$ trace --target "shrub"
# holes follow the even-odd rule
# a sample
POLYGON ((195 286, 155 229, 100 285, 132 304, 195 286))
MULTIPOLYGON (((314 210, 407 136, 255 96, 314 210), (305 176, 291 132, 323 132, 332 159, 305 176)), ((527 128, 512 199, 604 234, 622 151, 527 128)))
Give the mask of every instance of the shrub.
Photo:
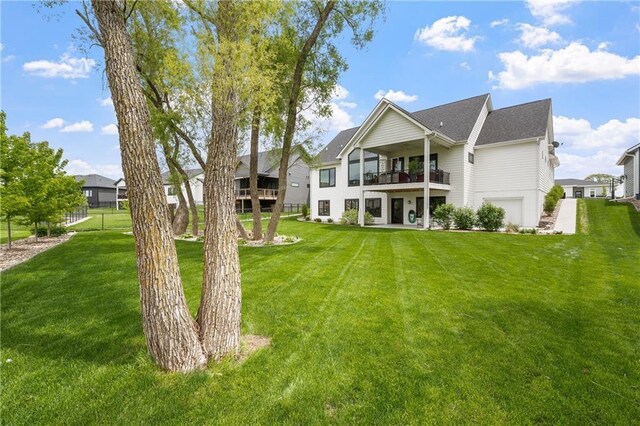
POLYGON ((306 221, 310 221, 311 219, 311 217, 310 216, 306 216, 305 219, 306 221))
POLYGON ((374 219, 373 215, 369 212, 366 212, 365 210, 364 219, 365 225, 370 225, 374 223, 374 219))
POLYGON ((520 235, 521 234, 532 234, 534 235, 538 233, 537 229, 535 228, 523 228, 519 230, 520 235))
POLYGON ((543 206, 544 211, 550 216, 553 212, 558 202, 564 195, 564 191, 560 185, 554 185, 548 193, 546 194, 543 206))
POLYGON ((332 223, 335 221, 331 218, 328 218, 327 221, 327 223, 332 223))
POLYGON ((433 218, 435 222, 441 226, 446 230, 449 230, 453 221, 453 215, 456 209, 455 205, 449 204, 440 204, 435 210, 433 214, 433 218))
POLYGON ((354 225, 358 224, 358 210, 354 209, 350 209, 345 211, 344 212, 340 220, 342 224, 350 225, 354 225))
POLYGON ((315 218, 314 221, 319 223, 322 222, 322 219, 318 217, 319 218, 315 218))
POLYGON ((518 225, 510 222, 506 225, 505 229, 507 233, 518 233, 520 229, 518 225))
MULTIPOLYGON (((52 225, 49 230, 51 237, 55 237, 67 234, 68 232, 67 228, 63 226, 59 225, 52 225)), ((47 227, 38 226, 37 231, 37 237, 43 237, 47 236, 47 227)), ((36 230, 32 228, 31 232, 35 234, 36 230)))
POLYGON ((307 204, 303 204, 301 208, 301 212, 303 217, 306 218, 309 216, 309 208, 307 204))
POLYGON ((496 231, 503 226, 503 223, 505 215, 505 210, 488 202, 484 202, 477 212, 478 225, 483 229, 491 232, 496 231))
POLYGON ((468 230, 472 229, 476 222, 476 215, 473 209, 466 207, 460 207, 456 208, 453 214, 453 221, 457 229, 468 230))
POLYGON ((120 202, 120 208, 123 210, 129 210, 129 202, 128 200, 124 200, 120 202))

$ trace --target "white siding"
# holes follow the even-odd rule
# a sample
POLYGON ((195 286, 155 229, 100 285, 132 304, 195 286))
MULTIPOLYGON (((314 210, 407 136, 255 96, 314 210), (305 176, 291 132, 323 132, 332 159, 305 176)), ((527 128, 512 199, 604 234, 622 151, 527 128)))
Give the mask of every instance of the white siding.
POLYGON ((463 188, 463 197, 460 204, 468 206, 473 205, 474 201, 475 181, 474 170, 475 164, 468 162, 469 154, 475 154, 474 148, 483 125, 489 112, 489 107, 490 97, 487 97, 487 101, 485 103, 465 145, 461 160, 462 162, 463 188))
POLYGON ((432 144, 430 149, 431 154, 438 153, 438 167, 446 172, 450 172, 450 191, 447 195, 447 202, 460 206, 464 205, 464 169, 462 160, 465 150, 465 145, 457 145, 450 148, 446 148, 442 146, 432 144))
POLYGON ((391 109, 387 109, 367 133, 365 137, 360 144, 363 147, 372 147, 385 145, 393 143, 421 139, 424 137, 424 130, 403 116, 391 109))

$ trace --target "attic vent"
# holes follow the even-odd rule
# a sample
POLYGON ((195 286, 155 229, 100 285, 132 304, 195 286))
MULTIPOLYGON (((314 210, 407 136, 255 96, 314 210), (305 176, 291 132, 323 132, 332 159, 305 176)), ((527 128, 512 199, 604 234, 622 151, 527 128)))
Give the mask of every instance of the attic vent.
POLYGON ((440 125, 440 127, 443 127, 443 123, 441 120, 440 125))

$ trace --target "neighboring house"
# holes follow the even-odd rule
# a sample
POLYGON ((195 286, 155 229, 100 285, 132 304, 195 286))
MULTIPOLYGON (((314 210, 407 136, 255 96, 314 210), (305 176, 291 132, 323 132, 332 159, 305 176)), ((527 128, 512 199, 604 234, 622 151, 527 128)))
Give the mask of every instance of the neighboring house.
MULTIPOLYGON (((570 178, 568 179, 559 179, 555 180, 555 183, 563 188, 564 192, 565 198, 598 198, 611 197, 611 183, 596 182, 588 180, 574 179, 570 178)), ((620 195, 619 191, 615 192, 620 195)))
MULTIPOLYGON (((268 151, 258 153, 258 192, 262 211, 269 211, 275 203, 278 192, 279 157, 268 151)), ((292 154, 290 162, 287 191, 284 202, 286 206, 294 206, 298 208, 309 202, 309 166, 303 162, 299 156, 292 154)), ((244 212, 251 211, 251 199, 249 187, 249 177, 250 155, 239 156, 235 176, 236 210, 244 212)), ((192 190, 196 204, 203 204, 203 190, 204 174, 201 168, 186 170, 189 177, 192 190)), ((175 194, 176 187, 169 182, 169 174, 166 172, 162 175, 168 202, 172 204, 178 204, 178 198, 175 194)), ((186 192, 182 184, 182 191, 186 198, 186 192)))
POLYGON ((640 144, 637 144, 626 150, 617 163, 618 166, 623 166, 625 179, 624 184, 624 197, 635 197, 636 199, 640 199, 640 144))
POLYGON ((364 210, 373 214, 375 223, 429 226, 429 218, 436 206, 442 203, 478 208, 485 200, 506 209, 505 221, 528 227, 537 226, 542 212, 544 197, 554 183, 554 169, 560 164, 554 152, 558 144, 554 142, 551 100, 547 99, 494 110, 490 94, 478 96, 411 113, 383 98, 360 126, 340 132, 318 155, 318 164, 311 169, 311 213, 313 218, 339 220, 346 209, 355 208, 359 210, 359 223, 364 224, 364 210))
POLYGON ((119 178, 121 179, 116 180, 114 184, 116 188, 116 198, 118 201, 117 205, 116 203, 116 208, 119 210, 121 206, 123 201, 128 201, 126 189, 127 191, 126 184, 124 178, 119 178))
MULTIPOLYGON (((89 175, 75 175, 76 182, 84 180, 84 183, 82 189, 84 194, 87 198, 87 203, 90 208, 105 207, 116 207, 116 181, 107 177, 96 174, 91 174, 89 175)), ((126 187, 118 189, 118 192, 126 197, 126 187)))

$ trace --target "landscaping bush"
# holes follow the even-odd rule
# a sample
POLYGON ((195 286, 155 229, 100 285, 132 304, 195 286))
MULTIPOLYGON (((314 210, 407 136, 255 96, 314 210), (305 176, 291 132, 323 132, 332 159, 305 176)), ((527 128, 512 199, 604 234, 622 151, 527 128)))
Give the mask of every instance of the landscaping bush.
POLYGON ((560 185, 554 185, 548 193, 546 194, 543 207, 544 211, 549 215, 551 215, 555 209, 559 200, 563 197, 564 191, 560 185))
POLYGON ((129 210, 129 200, 124 200, 120 202, 120 208, 123 210, 129 210))
POLYGON ((523 228, 519 230, 520 235, 521 234, 532 234, 534 235, 538 233, 537 229, 535 228, 523 228))
POLYGON ((489 202, 484 202, 477 212, 477 217, 478 225, 483 229, 491 232, 496 231, 502 227, 505 215, 505 211, 503 208, 496 206, 489 202))
MULTIPOLYGON (((67 228, 63 226, 59 225, 52 225, 50 228, 50 235, 51 237, 55 237, 67 234, 68 232, 67 228)), ((37 236, 39 237, 43 237, 47 236, 47 227, 38 226, 37 231, 37 236)), ((33 228, 31 231, 35 234, 35 230, 33 228)))
POLYGON ((518 233, 520 229, 519 226, 519 225, 509 222, 505 227, 505 231, 508 233, 518 233))
POLYGON ((443 227, 443 229, 448 230, 450 229, 453 222, 453 216, 456 209, 455 205, 449 204, 440 204, 435 210, 433 214, 433 218, 436 223, 443 227))
POLYGON ((305 219, 306 221, 310 221, 311 219, 311 217, 310 216, 306 216, 305 219))
POLYGON ((370 225, 374 223, 374 219, 373 215, 369 212, 367 212, 365 211, 364 217, 365 225, 370 225))
POLYGON ((345 211, 342 215, 341 220, 340 220, 342 224, 351 225, 357 225, 358 223, 358 210, 354 209, 350 209, 345 211))
POLYGON ((332 218, 328 218, 327 221, 327 223, 333 223, 334 222, 332 218))
POLYGON ((316 220, 314 221, 319 223, 322 222, 322 219, 318 217, 318 218, 313 219, 316 220))
POLYGON ((468 230, 472 229, 476 222, 476 214, 472 208, 466 207, 460 207, 456 208, 453 214, 453 221, 456 228, 463 230, 468 230))
POLYGON ((306 219, 309 215, 309 209, 308 205, 304 204, 303 204, 301 208, 301 212, 303 217, 306 219))

